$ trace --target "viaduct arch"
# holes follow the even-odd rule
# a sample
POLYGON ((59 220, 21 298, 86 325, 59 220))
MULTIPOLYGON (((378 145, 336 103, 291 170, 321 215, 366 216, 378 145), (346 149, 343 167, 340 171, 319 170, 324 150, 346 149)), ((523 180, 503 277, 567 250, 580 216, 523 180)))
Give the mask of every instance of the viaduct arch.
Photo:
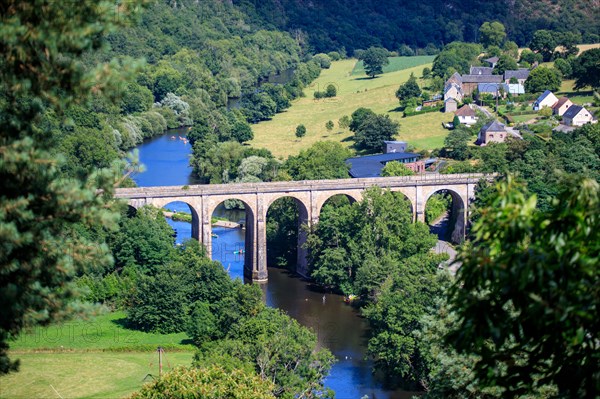
MULTIPOLYGON (((464 174, 442 175, 434 174, 410 176, 330 180, 204 185, 128 188, 116 189, 115 198, 127 200, 129 205, 136 208, 146 205, 152 205, 160 208, 174 201, 180 201, 188 204, 192 213, 192 237, 198 240, 206 247, 208 254, 212 256, 211 217, 216 207, 225 200, 236 199, 244 203, 246 210, 246 249, 244 269, 245 277, 260 282, 267 280, 266 245, 266 222, 267 212, 272 203, 281 198, 292 197, 299 205, 299 223, 313 224, 317 222, 322 208, 328 199, 341 193, 359 202, 362 197, 362 191, 374 185, 404 194, 411 204, 414 220, 424 222, 424 212, 426 203, 430 196, 439 191, 446 190, 453 198, 453 213, 457 215, 452 236, 454 241, 462 241, 465 235, 468 217, 468 204, 473 200, 475 187, 480 179, 492 179, 495 175, 473 174, 464 174)), ((297 272, 303 275, 308 274, 306 251, 301 247, 307 237, 301 232, 298 237, 298 257, 297 272)))

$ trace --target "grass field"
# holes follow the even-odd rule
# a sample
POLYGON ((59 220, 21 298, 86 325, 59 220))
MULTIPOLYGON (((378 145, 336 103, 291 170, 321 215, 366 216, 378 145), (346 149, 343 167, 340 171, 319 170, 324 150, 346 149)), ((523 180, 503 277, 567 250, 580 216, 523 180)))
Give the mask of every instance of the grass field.
POLYGON ((581 105, 588 103, 592 103, 594 99, 592 90, 586 90, 576 91, 574 88, 574 80, 564 80, 561 85, 561 89, 557 94, 558 97, 564 96, 568 97, 573 103, 581 105))
MULTIPOLYGON (((415 56, 409 57, 403 56, 405 57, 389 57, 389 64, 383 67, 383 72, 386 73, 398 71, 411 68, 422 65, 432 63, 435 56, 415 56)), ((352 71, 353 76, 361 75, 365 75, 364 65, 362 61, 357 61, 352 71)))
MULTIPOLYGON (((120 398, 141 388, 144 383, 144 378, 147 374, 158 375, 158 360, 156 352, 110 352, 20 353, 12 351, 11 356, 18 357, 21 361, 20 372, 0 377, 0 398, 22 398, 26 399, 49 398, 120 398)), ((178 365, 190 365, 193 357, 193 352, 166 352, 162 370, 166 371, 178 365)), ((152 377, 147 377, 146 382, 150 381, 152 377)))
POLYGON ((399 104, 395 96, 398 86, 407 80, 411 72, 420 77, 424 66, 432 67, 430 63, 398 71, 383 74, 373 79, 362 76, 358 77, 351 74, 357 60, 343 60, 332 63, 331 68, 322 71, 321 76, 309 87, 304 90, 306 97, 295 100, 287 111, 276 115, 272 120, 253 125, 254 139, 251 144, 256 147, 263 147, 272 151, 275 156, 286 156, 296 154, 301 150, 309 147, 316 142, 326 140, 338 141, 348 146, 353 143, 346 139, 352 134, 346 129, 338 129, 337 122, 341 116, 349 115, 359 107, 371 108, 374 112, 388 114, 391 118, 400 122, 400 130, 399 139, 408 140, 409 144, 421 149, 430 149, 438 147, 448 132, 441 125, 442 121, 452 121, 452 116, 441 113, 429 113, 402 119, 402 113, 396 110, 399 104), (337 88, 337 97, 331 99, 313 100, 313 93, 317 90, 322 91, 329 84, 334 84, 337 88), (306 136, 299 140, 295 136, 295 127, 303 123, 307 129, 306 136), (326 131, 325 124, 329 119, 335 123, 335 128, 330 132, 326 131))
POLYGON ((118 398, 137 390, 142 386, 144 377, 149 373, 154 375, 158 374, 158 356, 155 349, 159 346, 165 347, 165 360, 163 364, 165 370, 180 365, 191 365, 194 347, 188 343, 186 334, 155 334, 127 329, 124 325, 125 314, 121 312, 114 312, 95 317, 89 320, 78 320, 45 328, 38 328, 21 335, 16 341, 10 343, 10 357, 21 361, 20 372, 0 377, 0 398, 101 398, 118 398))
POLYGON ((62 324, 45 327, 40 327, 21 335, 18 339, 10 344, 11 349, 19 351, 48 350, 96 350, 111 351, 134 350, 154 350, 158 345, 176 350, 192 350, 194 346, 186 341, 188 337, 185 333, 171 334, 155 334, 129 329, 124 326, 125 318, 125 312, 113 312, 101 315, 89 320, 76 320, 62 324))

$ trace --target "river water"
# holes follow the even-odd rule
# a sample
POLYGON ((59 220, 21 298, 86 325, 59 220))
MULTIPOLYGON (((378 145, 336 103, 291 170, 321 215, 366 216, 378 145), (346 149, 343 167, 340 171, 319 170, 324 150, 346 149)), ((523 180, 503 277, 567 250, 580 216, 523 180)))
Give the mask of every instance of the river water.
MULTIPOLYGON (((373 362, 366 358, 368 323, 360 317, 356 310, 344 303, 340 295, 318 292, 307 282, 281 269, 271 267, 268 271, 269 275, 268 283, 262 284, 266 305, 283 310, 316 333, 319 346, 326 347, 338 358, 325 382, 326 386, 334 390, 338 399, 358 399, 366 395, 372 399, 400 399, 411 398, 415 393, 383 388, 381 383, 372 375, 373 362)), ((139 146, 140 160, 147 167, 145 172, 133 177, 139 186, 183 185, 197 183, 191 174, 192 170, 188 164, 191 147, 189 143, 185 143, 181 138, 185 137, 185 129, 173 130, 162 136, 149 140, 139 146)), ((244 256, 235 253, 244 247, 244 231, 239 229, 213 228, 213 232, 218 236, 213 239, 213 259, 221 262, 228 271, 231 277, 243 279, 243 268, 244 256)), ((191 223, 177 222, 167 219, 177 234, 176 241, 180 243, 191 237, 191 223)), ((213 216, 226 217, 234 221, 244 219, 242 210, 233 211, 218 207, 213 216)), ((166 206, 169 210, 190 212, 187 204, 174 202, 166 206)))

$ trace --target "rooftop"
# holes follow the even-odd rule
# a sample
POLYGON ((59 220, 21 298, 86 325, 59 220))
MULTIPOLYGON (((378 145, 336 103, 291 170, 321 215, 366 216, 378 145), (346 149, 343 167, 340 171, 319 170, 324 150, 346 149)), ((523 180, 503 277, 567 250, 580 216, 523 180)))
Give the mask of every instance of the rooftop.
POLYGON ((502 83, 504 78, 500 75, 463 75, 462 78, 463 83, 502 83))
POLYGON ((492 75, 493 71, 493 68, 491 67, 471 66, 470 69, 470 75, 492 75))
POLYGON ((562 107, 566 102, 570 102, 570 99, 567 97, 561 97, 557 103, 552 107, 556 109, 562 107))
POLYGON ((390 153, 359 157, 346 159, 346 163, 350 165, 350 174, 353 178, 374 177, 378 177, 381 175, 381 171, 387 162, 406 160, 417 159, 421 156, 419 154, 398 152, 399 153, 390 153))
POLYGON ((491 93, 495 94, 502 90, 506 93, 510 92, 509 91, 509 86, 504 83, 479 83, 478 86, 478 91, 481 93, 491 93))
POLYGON ((567 109, 567 110, 563 115, 563 117, 572 118, 573 118, 579 114, 582 110, 585 110, 585 108, 581 106, 577 105, 574 105, 567 109))
POLYGON ((455 115, 458 116, 462 116, 466 117, 470 116, 471 117, 475 117, 476 115, 475 111, 468 105, 464 105, 459 109, 456 112, 455 110, 455 115))
POLYGON ((517 79, 525 79, 525 81, 528 77, 530 72, 529 69, 523 68, 521 68, 517 70, 509 70, 505 71, 504 76, 504 80, 509 80, 513 77, 517 79))
POLYGON ((505 125, 495 120, 491 121, 484 125, 481 129, 481 131, 486 132, 490 131, 493 132, 501 132, 506 131, 505 126, 505 125))

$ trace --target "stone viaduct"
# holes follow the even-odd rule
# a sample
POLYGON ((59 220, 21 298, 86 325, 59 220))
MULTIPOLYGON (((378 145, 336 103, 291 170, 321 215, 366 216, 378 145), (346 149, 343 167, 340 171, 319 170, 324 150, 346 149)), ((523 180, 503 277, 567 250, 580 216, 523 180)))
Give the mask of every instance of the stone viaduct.
MULTIPOLYGON (((311 225, 317 222, 322 207, 329 198, 340 194, 348 196, 351 200, 358 201, 362 196, 362 191, 372 186, 377 186, 401 193, 410 201, 414 220, 424 222, 424 213, 426 202, 431 195, 439 191, 446 191, 452 196, 454 229, 452 233, 452 241, 457 242, 463 241, 468 218, 468 204, 474 197, 474 189, 479 179, 492 177, 481 174, 454 174, 449 175, 427 174, 414 176, 304 181, 178 186, 130 188, 116 189, 115 198, 126 199, 131 207, 138 208, 145 205, 151 205, 159 208, 179 200, 189 205, 192 215, 192 237, 200 241, 207 249, 209 257, 212 253, 212 231, 211 218, 215 208, 225 200, 236 199, 244 203, 246 212, 246 225, 245 240, 246 244, 244 272, 246 277, 255 281, 267 281, 266 250, 266 221, 268 208, 279 198, 290 197, 295 200, 299 211, 299 225, 304 224, 311 225)), ((307 255, 303 245, 306 239, 306 234, 302 228, 299 233, 298 243, 297 270, 299 274, 307 275, 307 255)))

